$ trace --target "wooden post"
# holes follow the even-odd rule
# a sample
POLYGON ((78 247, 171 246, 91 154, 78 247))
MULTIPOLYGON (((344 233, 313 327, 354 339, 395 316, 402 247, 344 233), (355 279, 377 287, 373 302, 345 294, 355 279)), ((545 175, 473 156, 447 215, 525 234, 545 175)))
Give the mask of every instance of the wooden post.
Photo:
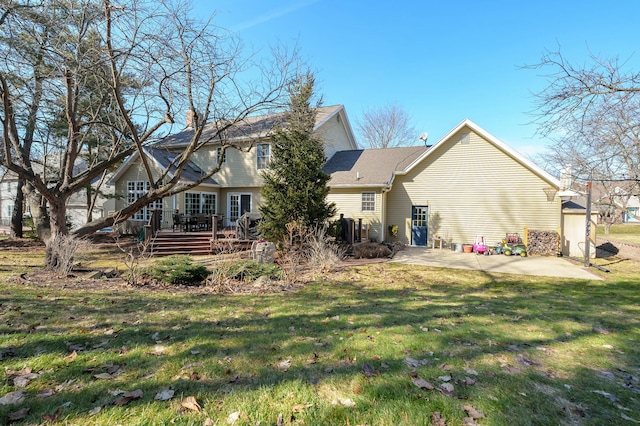
POLYGON ((587 183, 587 199, 586 212, 585 235, 585 253, 584 266, 589 267, 590 265, 590 253, 591 231, 591 211, 592 189, 592 183, 591 181, 587 183))
POLYGON ((218 215, 212 215, 212 239, 216 240, 217 238, 217 227, 218 215))
POLYGON ((150 241, 151 240, 153 231, 152 230, 152 225, 148 224, 145 224, 143 228, 144 230, 144 240, 145 244, 148 244, 150 241))
POLYGON ((249 240, 249 232, 250 220, 249 215, 245 215, 244 220, 244 240, 249 240))
POLYGON ((362 242, 362 227, 363 223, 362 218, 359 218, 358 221, 358 233, 357 240, 358 242, 362 242))

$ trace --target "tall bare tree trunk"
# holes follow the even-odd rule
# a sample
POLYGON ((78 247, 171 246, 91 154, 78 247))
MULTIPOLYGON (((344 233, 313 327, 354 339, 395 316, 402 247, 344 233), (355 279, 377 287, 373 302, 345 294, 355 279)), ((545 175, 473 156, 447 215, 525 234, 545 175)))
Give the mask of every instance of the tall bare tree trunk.
POLYGON ((50 235, 49 217, 47 211, 45 199, 35 189, 31 184, 27 183, 23 188, 27 200, 29 204, 31 217, 32 217, 34 227, 38 237, 42 241, 47 241, 50 235))
POLYGON ((11 238, 23 238, 23 219, 24 211, 23 213, 24 198, 23 187, 25 183, 24 179, 20 178, 17 185, 16 194, 11 220, 10 234, 11 238))
POLYGON ((57 269, 63 260, 59 258, 60 252, 56 246, 57 240, 60 236, 64 236, 68 234, 68 229, 66 219, 66 200, 61 200, 55 203, 50 203, 49 209, 50 221, 50 234, 46 243, 46 253, 45 264, 48 268, 57 269))
POLYGON ((95 200, 92 195, 92 191, 90 186, 89 185, 86 189, 87 214, 87 218, 86 222, 88 223, 93 221, 93 216, 94 200, 95 200))

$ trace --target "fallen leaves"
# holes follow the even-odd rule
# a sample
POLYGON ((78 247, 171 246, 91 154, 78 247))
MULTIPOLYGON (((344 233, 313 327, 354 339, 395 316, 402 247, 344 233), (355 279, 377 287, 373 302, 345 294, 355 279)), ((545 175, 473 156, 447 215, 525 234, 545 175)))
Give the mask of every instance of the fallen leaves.
POLYGON ((24 392, 20 390, 16 391, 10 392, 1 397, 0 400, 0 405, 11 405, 20 403, 25 400, 24 399, 24 392))
POLYGON ((419 377, 415 377, 417 378, 412 378, 412 383, 421 389, 432 390, 436 389, 435 388, 435 386, 429 382, 419 377))
POLYGON ((47 422, 52 422, 50 423, 56 422, 59 420, 61 413, 61 409, 60 407, 52 414, 46 414, 42 415, 42 419, 47 422))
POLYGON ((438 388, 439 391, 443 394, 447 396, 453 396, 454 394, 455 388, 453 384, 449 383, 441 383, 438 388))
POLYGON ((338 405, 346 407, 353 407, 357 404, 354 401, 349 398, 343 398, 345 399, 340 398, 336 398, 331 401, 332 406, 333 405, 338 405))
POLYGON ((12 383, 15 387, 22 388, 26 387, 29 383, 39 377, 41 373, 36 373, 32 372, 32 369, 28 367, 25 367, 20 370, 5 369, 5 371, 8 375, 7 380, 12 383))
POLYGON ((165 389, 160 391, 155 395, 154 399, 160 401, 166 401, 172 399, 175 393, 175 391, 171 389, 165 389))
POLYGON ((434 426, 447 426, 446 422, 442 417, 442 416, 440 412, 433 412, 431 418, 431 424, 434 426))
POLYGON ((142 398, 145 395, 141 389, 137 389, 131 392, 126 392, 121 396, 114 400, 113 405, 119 406, 123 406, 128 404, 131 402, 142 398))
POLYGON ((41 399, 47 398, 55 394, 55 391, 52 389, 42 389, 44 390, 40 390, 36 395, 37 398, 43 398, 41 399))
POLYGON ((109 363, 94 367, 90 367, 84 370, 85 373, 96 373, 92 375, 95 379, 108 380, 114 379, 120 375, 123 371, 123 367, 119 365, 109 363))
POLYGON ((407 366, 411 368, 416 369, 429 364, 429 361, 425 359, 419 360, 414 359, 410 357, 405 357, 404 362, 407 366))
POLYGON ((198 402, 195 397, 191 396, 188 397, 182 400, 181 404, 181 408, 188 410, 199 412, 201 412, 202 408, 198 402))
POLYGON ((464 404, 462 408, 468 415, 468 416, 474 420, 485 418, 485 415, 481 412, 471 405, 467 404, 464 404))
POLYGON ((281 361, 276 364, 276 368, 281 371, 286 372, 291 366, 291 359, 286 359, 281 361))

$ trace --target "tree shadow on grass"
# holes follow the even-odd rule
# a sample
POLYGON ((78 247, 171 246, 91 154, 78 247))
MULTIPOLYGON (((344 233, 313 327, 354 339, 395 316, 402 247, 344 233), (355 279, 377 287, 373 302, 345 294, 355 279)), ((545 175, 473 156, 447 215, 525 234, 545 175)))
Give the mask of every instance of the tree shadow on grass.
MULTIPOLYGON (((616 348, 625 348, 625 354, 612 353, 619 369, 634 368, 638 359, 638 322, 632 312, 640 303, 635 282, 600 283, 576 280, 540 281, 514 276, 479 274, 472 283, 457 283, 454 272, 425 268, 402 269, 402 278, 386 285, 366 283, 367 268, 358 268, 350 280, 311 285, 295 293, 257 296, 179 295, 156 295, 134 290, 116 294, 95 293, 100 297, 57 292, 44 298, 6 295, 1 298, 2 307, 13 306, 13 311, 3 311, 3 317, 38 325, 3 333, 3 341, 24 342, 12 345, 16 355, 1 361, 13 369, 30 364, 44 373, 25 389, 29 397, 21 405, 0 407, 0 417, 24 405, 33 409, 26 421, 35 421, 69 400, 73 404, 63 412, 72 423, 100 404, 105 412, 122 409, 111 405, 110 389, 143 389, 145 396, 129 406, 138 407, 153 403, 155 393, 170 386, 180 396, 196 395, 205 402, 244 392, 248 393, 300 383, 316 389, 346 386, 343 394, 375 413, 401 406, 429 408, 439 407, 461 421, 460 403, 475 399, 490 404, 483 395, 495 391, 500 402, 491 409, 509 417, 514 403, 503 400, 505 393, 532 392, 523 388, 535 380, 560 390, 567 381, 588 380, 589 368, 578 365, 556 374, 546 364, 548 354, 564 346, 592 340, 607 333, 616 348), (61 390, 46 400, 38 401, 33 397, 38 386, 55 385, 74 379, 79 388, 61 390), (96 379, 90 369, 111 363, 122 367, 122 373, 112 380, 96 379), (438 391, 440 377, 449 375, 456 390, 451 397, 438 391), (421 389, 412 383, 412 373, 434 383, 435 391, 421 389), (85 347, 69 362, 70 343, 85 347), (407 357, 427 362, 415 369, 407 365, 407 357), (477 384, 462 384, 469 375, 477 384), (470 375, 468 369, 477 370, 478 376, 470 375), (542 330, 536 335, 527 329, 542 330)), ((362 422, 376 415, 357 409, 350 415, 362 422)), ((543 392, 537 392, 538 401, 550 406, 543 392)), ((632 403, 629 389, 623 390, 625 401, 632 403)), ((331 404, 325 395, 314 403, 331 404)), ((0 352, 9 346, 1 343, 0 352)), ((5 385, 5 392, 15 388, 5 385)))

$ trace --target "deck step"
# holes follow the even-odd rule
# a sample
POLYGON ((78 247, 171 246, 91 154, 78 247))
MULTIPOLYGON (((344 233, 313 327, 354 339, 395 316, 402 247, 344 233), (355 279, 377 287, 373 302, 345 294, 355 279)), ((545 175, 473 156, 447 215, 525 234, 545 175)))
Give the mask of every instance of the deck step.
POLYGON ((153 241, 151 247, 151 254, 154 256, 165 256, 182 254, 199 255, 206 255, 222 253, 230 250, 237 251, 250 249, 253 241, 243 241, 230 238, 224 233, 225 238, 221 238, 212 243, 212 232, 183 232, 159 231, 153 241))

